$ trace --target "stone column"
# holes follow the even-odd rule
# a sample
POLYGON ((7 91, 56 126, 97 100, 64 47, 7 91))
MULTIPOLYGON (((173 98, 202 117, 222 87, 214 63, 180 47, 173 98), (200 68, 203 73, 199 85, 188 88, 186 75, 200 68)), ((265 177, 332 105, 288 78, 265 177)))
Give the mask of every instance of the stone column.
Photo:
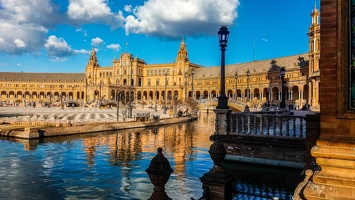
POLYGON ((298 93, 298 100, 301 100, 301 90, 299 90, 298 93))
POLYGON ((229 130, 228 127, 229 113, 230 115, 231 110, 227 109, 215 109, 214 111, 216 115, 216 129, 215 134, 210 138, 214 141, 210 147, 209 152, 214 164, 212 168, 200 178, 203 185, 202 187, 204 191, 203 197, 206 199, 221 200, 226 200, 232 198, 232 186, 233 178, 229 173, 225 172, 221 165, 224 160, 226 153, 225 147, 224 147, 223 143, 219 141, 220 137, 223 137, 223 135, 227 135, 229 130))
POLYGON ((220 135, 228 135, 229 130, 229 117, 232 110, 228 109, 217 109, 213 110, 216 115, 216 119, 215 125, 216 129, 215 130, 215 134, 220 135))
POLYGON ((293 91, 291 89, 290 94, 290 100, 293 100, 293 91))

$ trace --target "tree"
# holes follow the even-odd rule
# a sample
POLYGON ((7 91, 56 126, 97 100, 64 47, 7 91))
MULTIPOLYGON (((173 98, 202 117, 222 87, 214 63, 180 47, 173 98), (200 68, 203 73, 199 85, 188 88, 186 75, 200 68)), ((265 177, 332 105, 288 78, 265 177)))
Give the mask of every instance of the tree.
POLYGON ((59 116, 58 115, 54 115, 54 125, 56 121, 56 120, 59 116))
POLYGON ((67 118, 69 121, 68 125, 71 126, 71 121, 75 119, 76 115, 70 115, 72 116, 68 116, 67 118))
POLYGON ((36 124, 38 124, 38 119, 40 116, 40 114, 37 114, 36 117, 36 124))
POLYGON ((47 125, 46 119, 47 120, 49 118, 49 114, 44 115, 43 117, 45 121, 45 125, 47 125))
POLYGON ((177 98, 176 96, 173 100, 172 104, 173 108, 173 117, 175 118, 177 117, 177 113, 179 109, 183 104, 181 100, 177 99, 177 98))
POLYGON ((29 123, 31 126, 31 119, 33 116, 33 114, 28 114, 29 118, 29 123))
POLYGON ((189 113, 193 115, 191 116, 196 116, 198 111, 199 111, 198 105, 199 107, 199 102, 196 100, 192 98, 189 98, 186 103, 186 105, 190 111, 192 113, 189 113))

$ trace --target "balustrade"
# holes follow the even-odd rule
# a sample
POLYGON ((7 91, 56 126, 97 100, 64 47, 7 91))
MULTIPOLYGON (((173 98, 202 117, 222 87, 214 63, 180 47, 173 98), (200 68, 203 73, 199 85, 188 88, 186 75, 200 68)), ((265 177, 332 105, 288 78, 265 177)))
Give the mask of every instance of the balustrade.
POLYGON ((248 134, 268 136, 293 137, 299 137, 304 138, 306 137, 305 133, 306 121, 304 120, 304 116, 298 116, 286 114, 282 114, 274 113, 273 114, 267 113, 247 113, 244 112, 240 113, 230 113, 230 128, 229 135, 248 134))

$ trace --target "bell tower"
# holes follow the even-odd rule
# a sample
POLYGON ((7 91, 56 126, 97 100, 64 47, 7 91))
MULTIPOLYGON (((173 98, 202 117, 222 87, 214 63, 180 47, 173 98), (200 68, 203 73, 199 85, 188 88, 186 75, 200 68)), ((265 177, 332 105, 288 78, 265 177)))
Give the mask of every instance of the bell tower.
POLYGON ((308 79, 309 85, 309 102, 308 102, 312 107, 313 110, 319 111, 319 91, 320 73, 319 69, 320 47, 320 28, 319 19, 320 13, 316 7, 317 6, 315 6, 311 14, 312 20, 311 27, 310 25, 308 33, 309 39, 309 75, 308 79))
POLYGON ((97 69, 98 68, 100 67, 98 63, 98 62, 95 49, 93 48, 91 52, 90 57, 88 63, 86 67, 86 80, 87 84, 95 84, 96 77, 96 73, 97 69))
POLYGON ((184 41, 184 37, 182 37, 182 40, 180 44, 180 49, 179 47, 177 58, 176 60, 178 61, 182 61, 184 62, 189 61, 188 56, 188 55, 185 42, 184 41))
POLYGON ((188 68, 189 64, 189 60, 187 51, 185 42, 184 41, 184 37, 182 37, 182 39, 180 43, 180 48, 179 48, 176 60, 176 71, 178 75, 183 75, 189 70, 188 68))

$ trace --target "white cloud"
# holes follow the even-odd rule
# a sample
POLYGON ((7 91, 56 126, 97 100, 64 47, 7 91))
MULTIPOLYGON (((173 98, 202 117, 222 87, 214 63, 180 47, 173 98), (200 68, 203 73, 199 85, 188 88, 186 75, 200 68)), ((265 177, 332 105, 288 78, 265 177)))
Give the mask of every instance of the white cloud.
POLYGON ((87 31, 86 30, 82 28, 79 28, 74 31, 76 32, 82 32, 83 34, 83 36, 87 36, 87 31))
POLYGON ((82 49, 80 50, 74 50, 75 53, 82 54, 90 54, 91 52, 87 50, 82 49))
POLYGON ((122 27, 125 19, 124 18, 122 12, 112 13, 110 8, 108 5, 106 0, 69 0, 69 2, 67 14, 70 19, 73 20, 73 23, 89 23, 87 22, 96 23, 104 23, 109 25, 113 28, 122 27))
POLYGON ((64 16, 60 14, 59 6, 54 4, 53 4, 51 0, 33 0, 29 1, 17 0, 0 0, 0 4, 3 9, 0 13, 0 18, 10 20, 18 24, 28 23, 32 24, 36 24, 40 25, 44 27, 53 27, 57 24, 65 21, 64 16))
POLYGON ((132 12, 132 6, 130 5, 125 5, 124 8, 125 11, 128 12, 132 12))
POLYGON ((260 38, 265 42, 268 42, 268 39, 264 38, 260 38))
POLYGON ((1 40, 0 51, 12 55, 19 55, 25 53, 30 53, 37 54, 45 42, 46 36, 48 29, 53 27, 65 18, 60 16, 59 8, 49 0, 33 0, 29 1, 17 0, 0 0, 0 36, 1 40))
POLYGON ((47 34, 47 30, 43 27, 39 25, 35 24, 18 24, 14 23, 10 20, 0 20, 0 51, 9 54, 19 55, 25 53, 37 53, 41 47, 42 48, 45 41, 45 35, 47 34))
POLYGON ((48 52, 49 57, 53 60, 58 61, 60 61, 67 60, 69 56, 71 56, 75 53, 63 38, 57 38, 56 36, 52 35, 48 37, 48 38, 45 45, 44 45, 48 52))
POLYGON ((119 51, 121 48, 122 47, 118 44, 109 44, 111 45, 107 45, 106 48, 116 50, 114 51, 119 51))
MULTIPOLYGON (((85 24, 99 23, 109 25, 113 29, 121 27, 125 28, 126 34, 132 33, 166 37, 180 37, 183 33, 191 36, 203 34, 215 34, 221 24, 232 25, 237 16, 236 10, 239 4, 239 0, 226 0, 222 1, 210 0, 146 0, 144 4, 133 8, 131 5, 124 6, 124 11, 131 14, 124 18, 122 11, 113 12, 108 4, 109 0, 69 0, 65 1, 51 0, 0 0, 0 53, 13 54, 19 55, 26 53, 38 54, 43 47, 47 48, 49 57, 53 59, 62 60, 68 56, 78 53, 86 52, 83 50, 74 50, 68 45, 64 39, 53 36, 47 36, 48 30, 62 24, 73 25, 80 27, 85 24), (62 6, 67 4, 67 10, 62 6)), ((101 38, 96 38, 92 40, 92 45, 103 45, 104 43, 101 38)), ((111 49, 118 50, 122 47, 113 44, 106 47, 111 49)), ((88 34, 81 27, 76 32, 82 32, 85 37, 88 34)))
POLYGON ((138 6, 133 9, 133 14, 126 17, 125 29, 127 34, 131 33, 170 37, 179 37, 183 34, 193 35, 210 34, 216 34, 216 30, 222 25, 231 25, 237 17, 237 12, 236 10, 239 5, 239 0, 223 0, 225 1, 207 0, 181 1, 173 0, 148 0, 142 6, 138 6))
POLYGON ((25 48, 26 46, 25 42, 23 40, 19 39, 15 39, 14 42, 18 48, 25 48))
MULTIPOLYGON (((46 44, 49 55, 52 59, 56 55, 64 55, 73 53, 73 51, 64 53, 66 51, 53 51, 54 46, 50 46, 48 50, 48 39, 46 43, 48 29, 54 28, 58 25, 64 24, 75 25, 81 25, 87 23, 103 23, 109 25, 113 28, 122 27, 124 19, 122 12, 112 13, 105 0, 68 0, 68 11, 64 10, 61 10, 59 4, 53 3, 59 1, 51 0, 0 0, 0 53, 4 53, 12 55, 20 55, 26 53, 39 54, 40 50, 46 44)), ((84 36, 88 35, 84 29, 78 29, 77 32, 82 32, 84 36)), ((65 1, 60 1, 60 4, 66 3, 65 1)))
POLYGON ((94 46, 98 46, 103 44, 104 42, 101 38, 97 37, 95 38, 93 38, 91 42, 91 45, 94 46))

